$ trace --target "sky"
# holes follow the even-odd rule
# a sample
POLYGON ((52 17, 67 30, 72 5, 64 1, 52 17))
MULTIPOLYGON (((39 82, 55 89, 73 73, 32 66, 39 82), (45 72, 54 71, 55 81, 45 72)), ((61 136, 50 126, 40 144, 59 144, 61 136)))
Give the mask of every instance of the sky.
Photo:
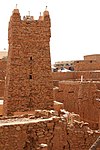
POLYGON ((36 19, 38 19, 40 12, 44 11, 46 6, 48 6, 48 10, 50 14, 51 20, 51 37, 50 44, 51 60, 52 64, 55 62, 59 61, 76 60, 82 60, 84 55, 95 54, 100 54, 100 0, 1 0, 0 3, 0 48, 1 52, 4 48, 8 49, 8 23, 13 10, 15 8, 16 4, 18 4, 18 8, 22 17, 26 15, 28 15, 28 11, 30 11, 30 14, 36 19))

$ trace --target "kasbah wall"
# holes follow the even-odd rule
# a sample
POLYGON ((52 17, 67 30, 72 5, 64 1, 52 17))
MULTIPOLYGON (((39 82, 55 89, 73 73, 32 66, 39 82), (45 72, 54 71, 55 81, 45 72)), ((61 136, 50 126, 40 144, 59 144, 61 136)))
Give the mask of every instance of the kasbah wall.
POLYGON ((74 66, 75 72, 61 73, 56 72, 51 74, 50 59, 50 48, 49 44, 50 40, 50 19, 49 12, 46 10, 43 15, 38 18, 40 19, 36 21, 33 16, 26 16, 22 20, 18 9, 14 9, 13 13, 10 19, 9 28, 9 51, 8 55, 7 68, 6 65, 6 61, 0 60, 0 86, 0 96, 4 101, 4 110, 3 115, 0 119, 0 150, 88 150, 95 141, 100 135, 99 128, 100 130, 100 101, 100 71, 99 73, 100 68, 99 55, 93 56, 86 56, 82 64, 80 60, 80 62, 75 62, 74 66), (82 77, 80 82, 81 75, 82 77))

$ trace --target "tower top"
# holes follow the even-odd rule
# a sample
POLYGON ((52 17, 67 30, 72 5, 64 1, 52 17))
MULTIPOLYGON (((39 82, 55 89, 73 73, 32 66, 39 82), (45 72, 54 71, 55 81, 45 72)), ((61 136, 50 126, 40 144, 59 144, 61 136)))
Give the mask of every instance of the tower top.
POLYGON ((14 8, 13 13, 19 13, 18 4, 16 4, 15 9, 14 8))
POLYGON ((47 5, 43 14, 45 16, 49 16, 49 13, 47 9, 47 5))

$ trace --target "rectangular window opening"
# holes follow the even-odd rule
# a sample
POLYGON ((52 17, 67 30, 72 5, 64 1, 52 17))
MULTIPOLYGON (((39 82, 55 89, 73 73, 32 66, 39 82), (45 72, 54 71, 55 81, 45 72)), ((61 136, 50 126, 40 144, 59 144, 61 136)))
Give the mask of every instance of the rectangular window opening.
POLYGON ((30 57, 30 60, 32 60, 32 57, 30 57))
POLYGON ((29 79, 32 79, 32 75, 29 75, 29 79))

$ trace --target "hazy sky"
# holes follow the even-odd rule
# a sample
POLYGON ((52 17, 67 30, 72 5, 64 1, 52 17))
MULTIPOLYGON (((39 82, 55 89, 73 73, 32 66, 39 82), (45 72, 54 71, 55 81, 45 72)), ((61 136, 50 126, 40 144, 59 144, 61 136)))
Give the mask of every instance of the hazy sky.
POLYGON ((83 56, 89 54, 100 54, 100 0, 1 0, 0 3, 0 50, 2 50, 5 48, 9 49, 8 48, 8 40, 7 42, 8 34, 8 24, 11 13, 12 15, 12 10, 14 9, 16 4, 18 4, 18 7, 20 11, 22 17, 28 14, 28 11, 31 11, 31 15, 32 15, 37 19, 39 15, 39 13, 44 11, 47 4, 48 8, 48 9, 50 13, 52 26, 51 29, 51 36, 52 34, 50 46, 51 44, 51 53, 52 63, 56 61, 65 60, 74 60, 83 59, 83 56))

